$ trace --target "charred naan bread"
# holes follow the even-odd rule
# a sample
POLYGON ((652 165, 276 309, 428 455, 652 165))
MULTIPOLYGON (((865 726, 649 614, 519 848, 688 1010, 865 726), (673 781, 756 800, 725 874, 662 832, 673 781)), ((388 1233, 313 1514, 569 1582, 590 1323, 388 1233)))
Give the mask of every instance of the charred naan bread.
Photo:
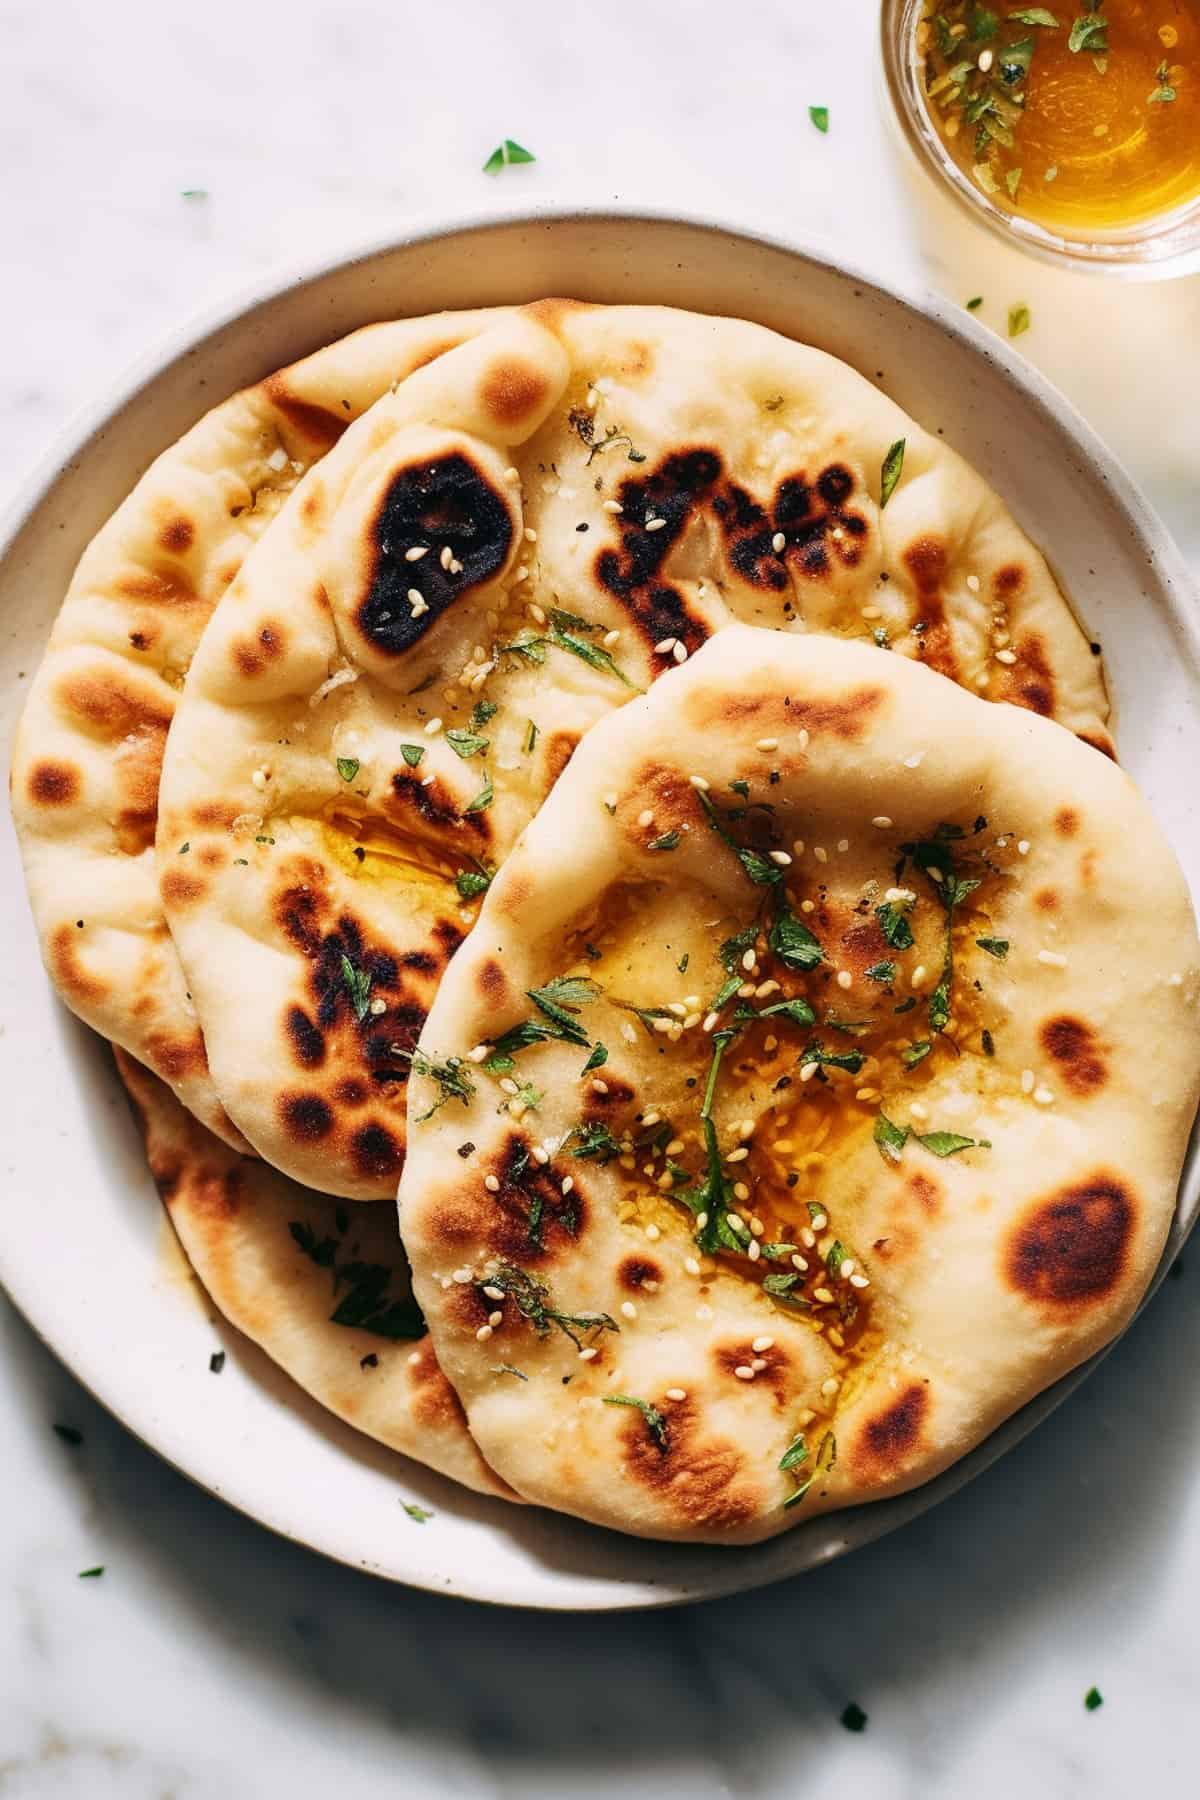
POLYGON ((604 308, 549 301, 526 308, 417 373, 377 405, 300 484, 219 605, 188 677, 167 750, 158 842, 163 900, 205 1035, 216 1087, 234 1122, 259 1152, 294 1177, 355 1199, 390 1196, 403 1163, 405 1086, 413 1046, 445 965, 475 916, 475 902, 589 726, 685 660, 711 634, 738 619, 797 633, 819 629, 889 647, 985 694, 1052 715, 1107 751, 1106 703, 1098 665, 1043 563, 999 501, 963 463, 844 364, 750 324, 648 308, 604 308))
POLYGON ((82 557, 30 690, 15 741, 11 794, 31 902, 48 970, 64 1000, 81 1018, 155 1070, 198 1117, 233 1144, 246 1147, 223 1113, 208 1077, 204 1047, 158 898, 153 852, 161 754, 184 674, 213 606, 303 473, 335 444, 349 423, 400 379, 495 320, 495 312, 445 315, 368 327, 223 402, 155 461, 82 557))
POLYGON ((236 1155, 187 1112, 165 1084, 119 1048, 115 1057, 167 1212, 193 1269, 217 1308, 318 1402, 366 1435, 482 1493, 517 1498, 485 1465, 468 1433, 461 1405, 439 1368, 419 1309, 412 1297, 410 1275, 394 1221, 386 1209, 349 1208, 286 1179, 257 1160, 236 1155))
POLYGON ((419 1301, 483 1455, 525 1498, 637 1534, 730 1543, 764 1538, 813 1513, 902 1491, 934 1476, 1126 1324, 1156 1265, 1171 1216, 1200 1074, 1200 949, 1183 876, 1147 808, 1121 770, 1054 724, 1009 706, 988 706, 907 659, 826 637, 782 638, 737 626, 588 737, 490 889, 476 927, 446 974, 419 1043, 399 1215, 419 1301))

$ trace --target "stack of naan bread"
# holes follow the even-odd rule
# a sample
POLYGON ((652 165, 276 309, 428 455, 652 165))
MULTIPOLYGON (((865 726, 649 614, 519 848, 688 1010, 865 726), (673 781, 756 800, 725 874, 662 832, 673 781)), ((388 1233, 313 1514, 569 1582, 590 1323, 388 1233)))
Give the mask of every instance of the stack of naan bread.
POLYGON ((553 302, 372 326, 226 401, 155 462, 82 559, 29 696, 15 751, 14 807, 47 968, 69 1006, 113 1042, 160 1190, 189 1260, 220 1310, 326 1406, 376 1438, 478 1489, 649 1536, 739 1544, 927 1480, 1122 1328, 1152 1277, 1170 1221, 1200 1073, 1200 953, 1185 881, 1153 818, 1115 762, 1101 667, 1042 558, 981 479, 845 364, 751 324, 660 309, 553 302))

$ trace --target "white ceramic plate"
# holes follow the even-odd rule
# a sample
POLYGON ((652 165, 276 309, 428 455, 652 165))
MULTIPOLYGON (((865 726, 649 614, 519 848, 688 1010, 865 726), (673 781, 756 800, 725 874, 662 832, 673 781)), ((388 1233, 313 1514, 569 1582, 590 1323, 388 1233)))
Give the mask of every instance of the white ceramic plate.
MULTIPOLYGON (((6 739, 79 552, 154 456, 227 393, 369 320, 562 294, 601 301, 661 302, 754 319, 842 356, 953 445, 999 490, 1053 565, 1091 634, 1102 641, 1115 687, 1123 758, 1156 809, 1200 894, 1200 853, 1194 773, 1200 765, 1200 661, 1193 592, 1177 551, 1109 454, 1053 388, 968 316, 932 297, 908 298, 815 251, 674 217, 581 214, 491 219, 411 236, 264 292, 177 335, 102 404, 83 415, 33 482, 11 526, 0 574, 0 711, 6 739)), ((1088 1371, 1080 1369, 1033 1402, 942 1478, 901 1498, 818 1519, 760 1547, 734 1551, 649 1544, 473 1497, 338 1425, 201 1304, 164 1247, 164 1223, 105 1049, 56 1002, 40 965, 8 817, 0 841, 0 1012, 0 1087, 8 1106, 0 1276, 18 1307, 79 1378, 136 1434, 200 1484, 282 1534, 391 1579, 495 1602, 582 1610, 657 1605, 751 1588, 826 1561, 897 1527, 979 1473, 1055 1408, 1088 1371), (397 1496, 422 1500, 437 1518, 417 1527, 401 1511, 397 1496), (229 1352, 219 1381, 207 1367, 218 1342, 229 1352)), ((1200 1157, 1191 1155, 1165 1264, 1179 1251, 1200 1200, 1200 1157)))

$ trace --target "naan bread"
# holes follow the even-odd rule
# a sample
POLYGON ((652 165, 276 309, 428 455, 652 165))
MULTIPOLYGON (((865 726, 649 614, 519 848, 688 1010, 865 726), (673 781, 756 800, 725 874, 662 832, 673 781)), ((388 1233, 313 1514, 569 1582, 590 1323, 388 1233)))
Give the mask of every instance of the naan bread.
POLYGON ((238 1156, 196 1121, 161 1081, 119 1048, 116 1058, 164 1205, 195 1273, 222 1314, 328 1410, 376 1440, 482 1493, 516 1498, 483 1461, 469 1435, 461 1405, 439 1368, 411 1289, 410 1275, 393 1218, 386 1209, 344 1208, 328 1197, 298 1186, 256 1160, 238 1156))
POLYGON ((497 313, 448 314, 367 327, 223 402, 154 462, 81 559, 36 675, 16 734, 11 796, 34 916, 48 970, 64 1000, 81 1018, 155 1070, 197 1116, 231 1143, 245 1148, 211 1090, 203 1044, 158 898, 153 850, 161 753, 183 678, 205 622, 243 559, 304 473, 391 384, 495 320, 497 313))
POLYGON ((587 738, 492 886, 475 929, 448 969, 421 1038, 399 1215, 419 1301, 483 1455, 527 1499, 640 1535, 734 1543, 764 1538, 813 1513, 896 1493, 928 1480, 1124 1326, 1155 1269, 1171 1217, 1200 1075, 1200 948, 1182 873, 1148 810, 1123 772, 1054 724, 1009 706, 989 706, 904 658, 825 637, 783 638, 736 626, 587 738))
POLYGON ((364 416, 297 489, 220 603, 190 672, 167 750, 158 841, 163 899, 205 1035, 216 1087, 235 1124, 262 1155, 296 1178, 359 1200, 391 1195, 402 1164, 407 1061, 442 972, 474 916, 474 902, 588 728, 736 618, 796 633, 817 629, 884 643, 988 695, 1046 712, 1110 750, 1100 669, 1042 561, 999 501, 961 461, 841 362, 748 324, 650 308, 600 308, 547 300, 513 315, 416 374, 364 416), (907 444, 897 486, 881 511, 883 467, 900 438, 907 444))

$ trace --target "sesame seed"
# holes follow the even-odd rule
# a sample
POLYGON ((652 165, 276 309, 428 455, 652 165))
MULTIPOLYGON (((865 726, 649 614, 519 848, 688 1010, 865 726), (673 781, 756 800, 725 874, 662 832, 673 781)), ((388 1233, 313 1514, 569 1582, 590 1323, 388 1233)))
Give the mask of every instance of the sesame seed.
POLYGON ((804 840, 798 839, 793 841, 792 849, 796 856, 803 856, 805 849, 805 844, 804 840))
POLYGON ((831 1290, 824 1286, 819 1286, 813 1289, 813 1296, 819 1303, 824 1304, 832 1303, 834 1296, 831 1290))
POLYGON ((921 1122, 927 1121, 929 1115, 928 1110, 920 1101, 913 1101, 908 1108, 911 1116, 921 1122))
POLYGON ((602 642, 603 646, 608 649, 614 648, 620 640, 620 631, 615 628, 603 634, 602 642))
POLYGON ((1053 1104, 1055 1097, 1052 1091, 1044 1086, 1038 1086, 1034 1091, 1033 1096, 1034 1102, 1042 1106, 1053 1104))
POLYGON ((810 734, 807 728, 801 728, 798 737, 799 748, 803 751, 809 747, 810 739, 810 734))
POLYGON ((698 1260, 690 1256, 684 1260, 684 1270, 690 1275, 698 1277, 701 1272, 698 1260))
POLYGON ((769 1335, 763 1335, 754 1339, 751 1348, 757 1355, 773 1348, 775 1339, 769 1335))
POLYGON ((761 1252, 760 1246, 757 1241, 752 1240, 748 1247, 748 1258, 751 1262, 755 1262, 760 1258, 761 1252))
POLYGON ((706 1033, 711 1033, 715 1028, 719 1020, 719 1015, 714 1011, 710 1011, 704 1018, 702 1024, 702 1030, 706 1033))
POLYGON ((800 1072, 800 1079, 803 1083, 809 1081, 816 1073, 819 1065, 814 1062, 809 1062, 801 1067, 800 1072))
POLYGON ((754 948, 748 948, 743 954, 741 961, 741 965, 744 970, 749 972, 755 969, 756 963, 756 954, 754 948))
POLYGON ((682 664, 687 658, 688 652, 684 643, 680 640, 676 640, 672 652, 672 657, 677 664, 682 664))
POLYGON ((546 1166, 550 1160, 550 1153, 545 1147, 540 1145, 534 1147, 532 1151, 532 1157, 535 1163, 541 1166, 546 1166))
POLYGON ((686 1391, 683 1388, 673 1387, 665 1390, 665 1398, 674 1402, 681 1402, 687 1399, 686 1391))
POLYGON ((1027 1095, 1032 1093, 1036 1084, 1036 1078, 1033 1070, 1029 1069, 1024 1069, 1021 1075, 1021 1091, 1027 1095))
POLYGON ((462 1284, 469 1284, 473 1278, 473 1274, 471 1269, 467 1267, 462 1267, 453 1271, 452 1279, 455 1283, 462 1284))
POLYGON ((514 1097, 519 1091, 517 1084, 510 1076, 502 1076, 499 1082, 501 1090, 514 1097))
POLYGON ((1006 648, 995 651, 995 660, 1000 663, 1009 666, 1014 665, 1017 660, 1016 652, 1006 648))
POLYGON ((837 1393, 840 1387, 840 1380, 836 1377, 829 1377, 821 1385, 821 1394, 828 1397, 837 1393))
POLYGON ((749 1155, 749 1151, 744 1145, 728 1153, 724 1160, 730 1164, 742 1161, 747 1160, 749 1155))
POLYGON ((751 1366, 743 1364, 736 1367, 734 1371, 735 1377, 746 1382, 754 1379, 754 1371, 751 1366))
POLYGON ((814 846, 813 853, 815 858, 819 863, 824 864, 828 862, 828 852, 823 846, 814 846))
POLYGON ((676 642, 675 637, 669 637, 659 641, 654 646, 654 654, 665 655, 670 654, 674 647, 676 642))
POLYGON ((683 1029, 688 1030, 693 1029, 696 1024, 700 1023, 701 1015, 699 1011, 694 1011, 687 1014, 683 1020, 683 1029))
POLYGON ((828 1216, 823 1212, 812 1216, 812 1226, 815 1231, 819 1231, 825 1229, 828 1224, 828 1216))
POLYGON ((1023 839, 1018 841, 1017 846, 1018 854, 1022 856, 1028 855, 1031 846, 1028 840, 1023 839))
POLYGON ((368 1010, 372 1016, 380 1016, 387 1011, 387 1001, 381 997, 377 997, 370 1001, 368 1010))
POLYGON ((750 1199, 750 1191, 746 1183, 738 1181, 734 1187, 734 1195, 737 1200, 744 1203, 750 1199))
POLYGON ((980 588, 980 580, 977 575, 971 574, 966 577, 966 585, 971 592, 979 592, 980 588))
POLYGON ((586 1361, 590 1361, 596 1358, 598 1352, 595 1347, 588 1347, 578 1351, 578 1360, 586 1361))
POLYGON ((648 1241, 654 1242, 659 1240, 661 1234, 660 1229, 656 1224, 652 1223, 645 1227, 645 1235, 648 1241))
POLYGON ((779 990, 780 984, 773 979, 768 979, 759 983, 755 989, 755 998, 764 998, 779 990))
POLYGON ((668 522, 665 518, 648 518, 645 522, 645 530, 648 532, 654 532, 665 528, 668 522))
POLYGON ((265 771, 261 768, 253 771, 251 778, 253 784, 256 789, 261 790, 265 789, 268 781, 268 777, 265 771))
POLYGON ((769 858, 772 862, 781 867, 789 867, 792 863, 792 856, 786 852, 779 850, 774 850, 769 852, 769 858))
POLYGON ((598 1095, 607 1095, 609 1091, 607 1083, 597 1076, 592 1082, 591 1087, 592 1091, 598 1095))
POLYGON ((893 820, 889 817, 885 815, 878 815, 872 821, 872 825, 880 829, 887 829, 891 828, 893 824, 893 820))
POLYGON ((615 500, 609 499, 602 502, 603 509, 612 514, 619 514, 623 512, 623 507, 621 503, 615 500))
POLYGON ((782 554, 786 547, 786 535, 782 532, 777 532, 773 535, 772 542, 772 548, 775 554, 782 554))
POLYGON ((505 1291, 492 1285, 488 1285, 483 1288, 483 1292, 486 1297, 493 1300, 500 1301, 506 1298, 505 1291))
POLYGON ((443 569, 448 571, 453 560, 453 555, 449 545, 444 545, 441 550, 439 556, 440 565, 443 569))
POLYGON ((651 809, 645 809, 638 815, 637 822, 638 826, 644 828, 653 825, 655 816, 651 809))
POLYGON ((839 988, 843 990, 848 990, 852 985, 852 976, 850 972, 846 970, 840 970, 836 977, 836 981, 839 988))
POLYGON ((855 1270, 855 1262, 853 1258, 849 1257, 845 1257, 840 1265, 838 1273, 844 1278, 848 1280, 855 1270))
POLYGON ((756 1357, 752 1360, 751 1367, 755 1373, 761 1372, 767 1368, 767 1362, 762 1357, 756 1357))
POLYGON ((861 1273, 855 1273, 849 1277, 850 1285, 860 1290, 870 1286, 869 1279, 861 1273))
POLYGON ((428 554, 428 546, 412 546, 405 553, 405 560, 411 563, 418 561, 428 554))
POLYGON ((916 897, 914 890, 901 887, 891 887, 886 890, 884 897, 887 902, 894 904, 914 903, 916 897))
POLYGON ((707 1225, 709 1221, 709 1216, 706 1210, 697 1215, 697 1226, 698 1230, 703 1230, 707 1225))
POLYGON ((502 1310, 496 1310, 489 1314, 488 1320, 488 1324, 494 1328, 500 1326, 503 1322, 503 1314, 502 1310))
POLYGON ((620 1310, 622 1315, 629 1320, 635 1320, 637 1317, 637 1309, 631 1301, 627 1300, 621 1303, 620 1310))
POLYGON ((809 1265, 806 1259, 797 1253, 792 1256, 790 1260, 793 1266, 801 1272, 807 1272, 809 1265))
POLYGON ((709 791, 710 784, 706 778, 698 774, 692 774, 688 776, 689 783, 696 789, 701 792, 705 792, 709 791))
POLYGON ((482 1343, 488 1341, 493 1334, 493 1328, 491 1324, 484 1324, 478 1328, 475 1334, 476 1340, 482 1343))
POLYGON ((778 739, 773 737, 759 739, 756 745, 756 749, 761 752, 768 753, 778 749, 778 739))
POLYGON ((994 52, 990 49, 985 49, 979 56, 977 65, 981 72, 986 73, 991 69, 994 61, 994 52))
POLYGON ((927 971, 924 965, 920 964, 911 972, 910 979, 910 986, 915 991, 920 987, 926 978, 927 971))
POLYGON ((426 735, 434 736, 441 731, 443 724, 443 719, 439 716, 433 718, 428 721, 424 728, 426 735))
POLYGON ((906 768, 913 769, 919 767, 924 757, 924 751, 919 751, 904 759, 904 765, 906 768))
POLYGON ((1056 968, 1066 968, 1069 960, 1062 954, 1046 950, 1040 950, 1037 954, 1037 961, 1043 965, 1056 968))
POLYGON ((837 841, 837 849, 840 854, 845 854, 849 848, 849 839, 843 838, 837 841))
POLYGON ((564 1196, 568 1195, 574 1187, 574 1181, 573 1177, 569 1176, 562 1181, 561 1187, 561 1191, 564 1196))
POLYGON ((507 483, 517 483, 521 480, 519 470, 511 465, 504 470, 504 478, 507 483))
POLYGON ((534 528, 526 526, 524 530, 524 537, 527 542, 534 543, 538 540, 538 533, 534 528))
POLYGON ((653 1027, 655 1031, 661 1034, 669 1034, 678 1028, 674 1020, 670 1018, 664 1018, 660 1017, 653 1020, 653 1027))

